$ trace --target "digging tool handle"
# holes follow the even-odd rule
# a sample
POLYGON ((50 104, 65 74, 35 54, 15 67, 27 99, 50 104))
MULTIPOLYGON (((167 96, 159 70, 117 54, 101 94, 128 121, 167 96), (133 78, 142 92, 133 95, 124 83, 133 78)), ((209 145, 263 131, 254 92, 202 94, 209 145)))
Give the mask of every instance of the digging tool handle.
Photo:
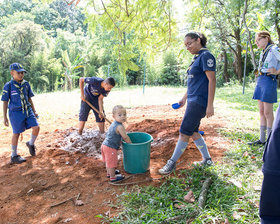
MULTIPOLYGON (((100 111, 95 108, 89 101, 85 100, 86 103, 94 110, 99 114, 101 114, 100 111)), ((104 118, 107 122, 111 124, 112 122, 108 119, 105 117, 104 118)))

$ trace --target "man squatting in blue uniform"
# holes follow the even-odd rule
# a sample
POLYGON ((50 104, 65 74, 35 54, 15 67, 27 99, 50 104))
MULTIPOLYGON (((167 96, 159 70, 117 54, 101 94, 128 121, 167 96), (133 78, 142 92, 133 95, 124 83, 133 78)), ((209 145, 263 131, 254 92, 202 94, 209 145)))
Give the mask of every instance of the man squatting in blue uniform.
POLYGON ((82 98, 79 116, 79 133, 81 136, 90 111, 92 109, 95 115, 96 121, 98 125, 100 132, 103 133, 105 132, 104 127, 105 117, 104 113, 103 102, 103 98, 107 96, 110 91, 115 85, 115 80, 111 77, 104 79, 97 77, 88 77, 84 78, 80 78, 79 80, 79 84, 81 92, 81 100, 82 98), (100 114, 99 114, 88 105, 85 101, 86 100, 90 103, 98 110, 99 110, 100 114))
POLYGON ((34 95, 28 82, 23 79, 26 71, 19 63, 12 63, 9 68, 11 75, 13 79, 5 84, 3 92, 1 99, 3 102, 3 109, 4 125, 9 127, 9 121, 7 117, 7 111, 9 108, 9 117, 10 121, 13 131, 11 146, 12 150, 11 159, 11 163, 21 163, 26 161, 26 159, 17 154, 17 150, 19 135, 27 129, 32 128, 31 140, 25 143, 29 149, 30 154, 35 157, 36 153, 36 149, 34 143, 39 133, 39 125, 36 118, 38 115, 36 112, 32 99, 31 99, 34 95))
POLYGON ((167 174, 176 169, 176 161, 178 160, 185 150, 191 137, 202 155, 203 159, 204 160, 194 163, 200 165, 212 165, 212 161, 205 142, 202 136, 198 132, 201 119, 206 116, 210 117, 215 114, 213 105, 216 83, 215 72, 216 66, 216 62, 214 57, 206 47, 207 38, 203 34, 196 32, 190 32, 185 36, 184 43, 188 51, 195 56, 187 72, 188 74, 188 81, 187 79, 188 88, 186 93, 179 103, 182 107, 187 101, 187 105, 184 117, 180 129, 179 138, 178 140, 172 156, 167 162, 167 163, 163 168, 159 170, 159 174, 167 174))
POLYGON ((265 31, 260 31, 262 32, 257 33, 255 39, 257 47, 263 50, 260 57, 258 70, 257 71, 257 84, 254 92, 253 99, 258 100, 260 117, 260 136, 259 140, 252 142, 247 143, 250 145, 261 145, 265 144, 266 140, 266 136, 268 136, 271 131, 273 123, 274 118, 273 111, 273 103, 277 103, 277 81, 276 77, 280 72, 280 56, 279 47, 273 44, 269 32, 265 31))

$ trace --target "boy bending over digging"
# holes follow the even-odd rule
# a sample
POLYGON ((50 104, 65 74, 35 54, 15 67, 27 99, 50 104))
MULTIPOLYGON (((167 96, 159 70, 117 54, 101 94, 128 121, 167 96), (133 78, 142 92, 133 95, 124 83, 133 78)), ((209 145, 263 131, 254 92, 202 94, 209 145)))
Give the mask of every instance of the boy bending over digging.
POLYGON ((99 129, 101 133, 104 133, 104 122, 105 122, 104 118, 105 116, 103 106, 103 98, 107 96, 112 88, 115 86, 115 82, 114 78, 111 77, 104 79, 97 77, 88 77, 84 78, 80 78, 79 80, 79 84, 81 92, 81 100, 82 98, 81 105, 79 115, 79 135, 82 135, 82 133, 90 111, 92 109, 95 115, 96 121, 98 124, 99 129), (93 105, 96 109, 100 111, 100 115, 90 107, 86 102, 87 101, 93 105))
POLYGON ((126 120, 127 118, 126 114, 126 110, 123 106, 119 105, 116 105, 113 109, 112 113, 113 113, 114 122, 111 124, 106 135, 106 137, 102 144, 101 148, 102 158, 105 163, 106 163, 107 177, 111 179, 109 180, 112 182, 116 182, 124 179, 125 177, 124 176, 120 174, 119 170, 116 169, 118 160, 117 155, 117 150, 119 150, 122 138, 126 143, 131 143, 131 141, 125 130, 123 124, 126 120))

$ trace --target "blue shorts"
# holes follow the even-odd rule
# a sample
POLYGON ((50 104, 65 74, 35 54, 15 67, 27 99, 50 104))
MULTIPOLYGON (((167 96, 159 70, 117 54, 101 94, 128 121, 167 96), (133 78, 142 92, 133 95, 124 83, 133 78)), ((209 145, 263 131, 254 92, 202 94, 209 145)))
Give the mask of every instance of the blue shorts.
POLYGON ((184 117, 180 128, 180 133, 190 136, 192 136, 194 132, 198 132, 200 124, 201 119, 206 116, 206 107, 203 106, 195 102, 188 102, 184 117))
POLYGON ((271 76, 264 75, 262 75, 258 77, 257 84, 254 92, 253 99, 259 100, 263 102, 270 103, 276 103, 277 101, 277 80, 274 78, 273 80, 271 76))
POLYGON ((10 121, 13 131, 14 134, 18 134, 24 132, 25 130, 30 128, 33 127, 39 126, 39 125, 35 116, 32 110, 29 110, 29 115, 28 117, 26 111, 24 111, 24 113, 21 111, 9 111, 9 115, 10 121))
MULTIPOLYGON (((261 193, 259 211, 261 219, 262 217, 264 220, 269 219, 275 219, 279 221, 280 219, 280 176, 278 175, 274 175, 266 173, 264 173, 264 178, 263 180, 261 193)), ((263 222, 266 223, 277 223, 275 222, 263 222)))
POLYGON ((280 217, 263 216, 261 218, 261 224, 279 224, 280 222, 280 217))
MULTIPOLYGON (((89 106, 86 102, 82 101, 81 100, 81 105, 79 115, 79 121, 87 121, 90 110, 92 110, 95 116, 96 120, 96 122, 105 122, 105 119, 104 118, 101 120, 98 113, 89 106)), ((91 101, 87 100, 98 110, 99 110, 98 99, 97 97, 97 100, 91 101)))

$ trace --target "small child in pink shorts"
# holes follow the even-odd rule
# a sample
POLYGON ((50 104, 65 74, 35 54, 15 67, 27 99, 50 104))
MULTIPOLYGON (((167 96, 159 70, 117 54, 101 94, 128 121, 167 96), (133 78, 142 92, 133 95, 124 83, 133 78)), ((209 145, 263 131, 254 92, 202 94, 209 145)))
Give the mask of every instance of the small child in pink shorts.
POLYGON ((101 148, 102 158, 103 160, 106 164, 107 175, 110 179, 111 182, 114 182, 122 180, 126 177, 120 174, 118 170, 116 170, 118 160, 117 155, 117 150, 119 150, 121 143, 121 139, 128 143, 131 143, 131 141, 125 130, 124 125, 123 127, 123 122, 125 122, 127 118, 126 114, 126 110, 123 106, 119 105, 116 105, 113 109, 112 114, 113 112, 113 117, 115 120, 110 126, 106 135, 106 137, 102 144, 101 148))

